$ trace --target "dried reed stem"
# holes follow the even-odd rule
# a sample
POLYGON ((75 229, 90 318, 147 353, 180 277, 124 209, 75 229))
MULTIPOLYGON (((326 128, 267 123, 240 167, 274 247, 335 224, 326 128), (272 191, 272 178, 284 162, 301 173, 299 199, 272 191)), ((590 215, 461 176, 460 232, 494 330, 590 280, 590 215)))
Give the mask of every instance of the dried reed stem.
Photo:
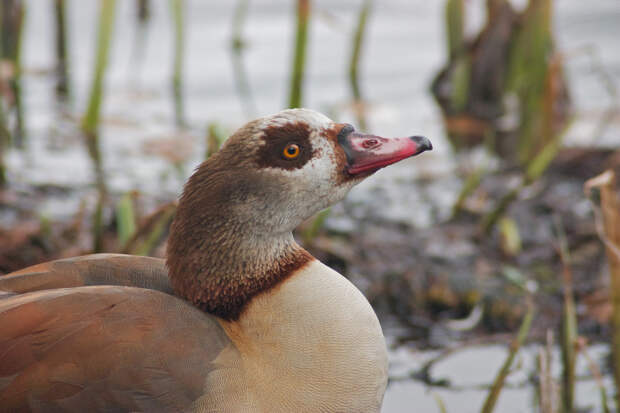
POLYGON ((616 185, 615 173, 611 170, 607 170, 602 174, 587 181, 584 186, 585 194, 592 200, 593 190, 597 189, 600 193, 600 209, 593 201, 597 231, 606 248, 609 267, 612 307, 612 316, 611 320, 612 340, 611 344, 612 356, 612 367, 616 388, 616 405, 620 407, 620 202, 615 191, 616 185))

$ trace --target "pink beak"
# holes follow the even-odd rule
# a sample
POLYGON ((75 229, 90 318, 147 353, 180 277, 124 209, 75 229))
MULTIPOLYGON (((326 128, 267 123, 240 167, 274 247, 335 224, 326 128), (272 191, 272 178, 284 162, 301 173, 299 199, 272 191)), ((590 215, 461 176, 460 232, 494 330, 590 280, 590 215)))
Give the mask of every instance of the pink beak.
POLYGON ((339 134, 338 140, 345 151, 348 163, 347 170, 349 174, 354 175, 366 172, 374 172, 384 167, 409 157, 416 155, 433 148, 431 143, 426 137, 418 136, 414 136, 402 138, 387 138, 354 132, 352 127, 346 125, 339 134))

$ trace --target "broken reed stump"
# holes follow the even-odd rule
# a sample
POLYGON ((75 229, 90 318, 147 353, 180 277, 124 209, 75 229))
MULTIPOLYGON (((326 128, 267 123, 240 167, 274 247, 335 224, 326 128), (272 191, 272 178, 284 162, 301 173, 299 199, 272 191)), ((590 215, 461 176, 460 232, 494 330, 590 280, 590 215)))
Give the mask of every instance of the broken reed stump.
POLYGON ((564 78, 562 58, 555 52, 552 28, 552 0, 530 0, 524 12, 516 12, 508 0, 488 0, 487 5, 487 22, 474 40, 465 39, 463 32, 465 0, 446 0, 446 20, 449 57, 446 65, 433 80, 431 90, 443 113, 446 128, 451 142, 457 149, 485 143, 496 153, 506 159, 524 165, 534 158, 545 146, 559 139, 569 121, 571 108, 567 84, 564 78))

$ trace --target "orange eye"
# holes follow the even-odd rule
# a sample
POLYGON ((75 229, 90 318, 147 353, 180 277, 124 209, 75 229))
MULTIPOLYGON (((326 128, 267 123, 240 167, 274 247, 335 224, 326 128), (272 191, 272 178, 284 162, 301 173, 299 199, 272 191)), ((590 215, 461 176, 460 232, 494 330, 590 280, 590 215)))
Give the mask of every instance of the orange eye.
POLYGON ((289 144, 283 149, 283 154, 286 159, 294 159, 299 156, 300 152, 300 148, 299 145, 295 144, 289 144))

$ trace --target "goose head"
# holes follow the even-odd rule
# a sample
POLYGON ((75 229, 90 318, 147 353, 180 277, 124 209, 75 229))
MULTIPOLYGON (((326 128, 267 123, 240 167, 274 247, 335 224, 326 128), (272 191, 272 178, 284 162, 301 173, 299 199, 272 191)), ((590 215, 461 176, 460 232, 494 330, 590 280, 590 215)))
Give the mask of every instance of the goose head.
MULTIPOLYGON (((214 295, 233 295, 223 290, 230 287, 229 280, 249 277, 241 274, 261 272, 273 262, 280 263, 300 255, 290 251, 298 249, 292 238, 292 230, 315 213, 341 200, 353 186, 383 167, 433 148, 430 141, 423 137, 386 138, 357 132, 350 124, 337 123, 317 112, 306 109, 291 109, 249 122, 230 136, 217 153, 201 164, 185 185, 168 244, 168 263, 172 283, 176 291, 198 305, 203 301, 210 301, 214 295), (204 291, 214 288, 218 291, 209 293, 204 291)), ((206 305, 208 312, 220 304, 206 305)), ((253 275, 251 279, 262 279, 253 275)))
POLYGON ((305 219, 341 200, 353 186, 383 167, 433 148, 430 141, 424 137, 386 138, 356 132, 352 125, 336 123, 320 113, 306 109, 291 109, 250 122, 242 127, 227 140, 218 153, 201 165, 186 186, 187 198, 213 199, 230 213, 230 218, 264 233, 277 233, 290 232, 305 219))

